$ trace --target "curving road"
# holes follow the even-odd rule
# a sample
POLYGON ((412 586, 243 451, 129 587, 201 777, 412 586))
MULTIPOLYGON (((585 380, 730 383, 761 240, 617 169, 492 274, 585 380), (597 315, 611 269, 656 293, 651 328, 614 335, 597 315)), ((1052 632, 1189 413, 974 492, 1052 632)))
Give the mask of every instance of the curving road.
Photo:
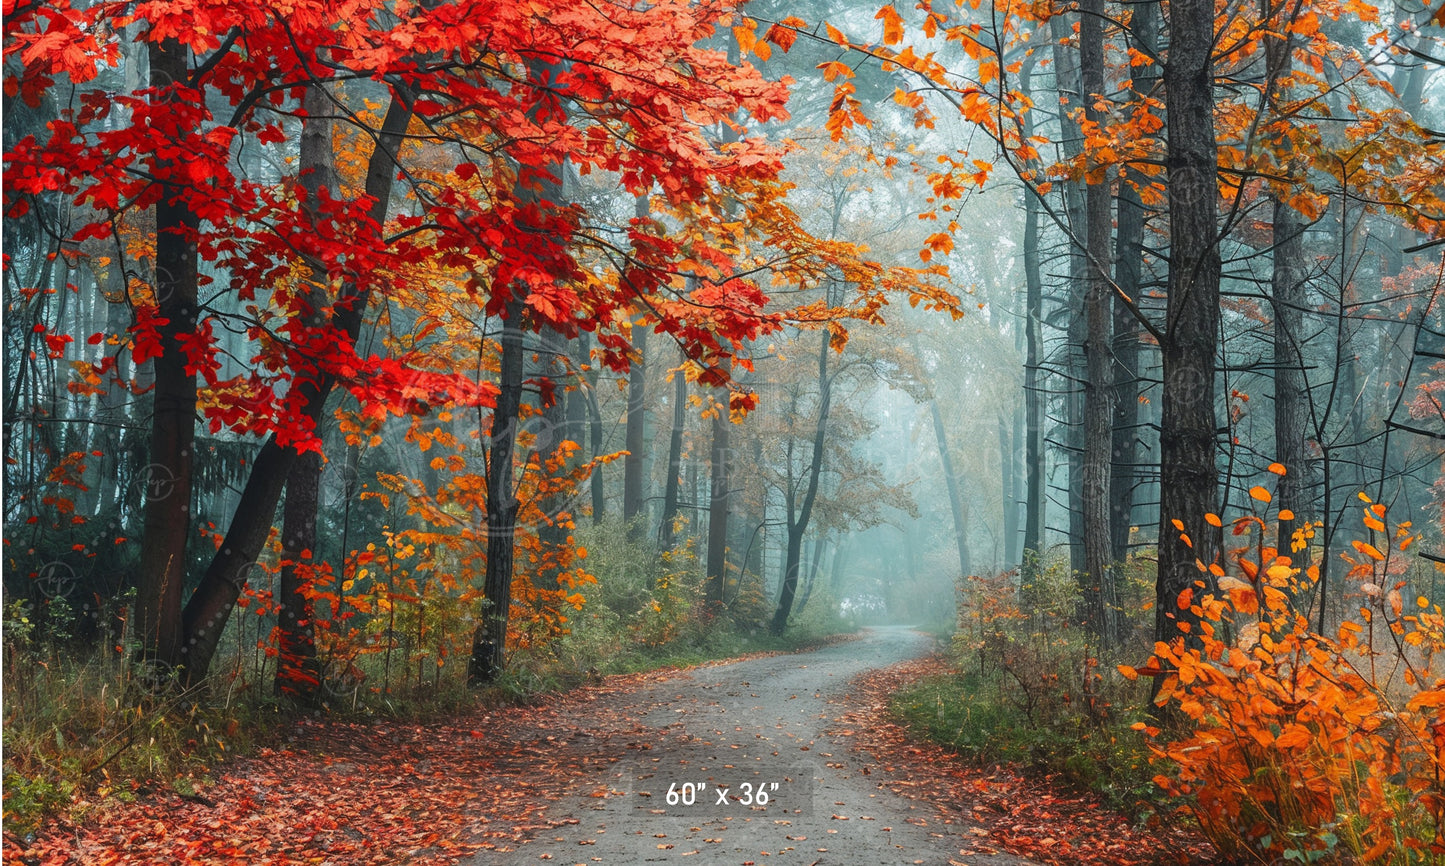
POLYGON ((976 853, 978 838, 952 809, 947 823, 934 806, 896 795, 885 786, 885 772, 850 750, 847 736, 832 731, 852 677, 925 654, 930 639, 904 628, 876 628, 857 640, 808 653, 768 657, 698 669, 634 692, 609 698, 631 723, 624 727, 589 724, 600 707, 579 706, 566 722, 567 749, 585 753, 591 775, 576 780, 569 797, 545 807, 545 820, 526 837, 469 860, 476 866, 524 863, 635 864, 650 863, 857 866, 864 864, 909 864, 986 866, 1028 863, 1011 855, 976 853))

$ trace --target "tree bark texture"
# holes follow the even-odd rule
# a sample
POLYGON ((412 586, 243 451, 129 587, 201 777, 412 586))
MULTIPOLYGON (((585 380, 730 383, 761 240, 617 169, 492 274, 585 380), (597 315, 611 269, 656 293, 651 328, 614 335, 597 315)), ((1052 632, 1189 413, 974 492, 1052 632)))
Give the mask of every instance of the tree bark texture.
MULTIPOLYGON (((1107 647, 1117 640, 1116 616, 1118 611, 1114 580, 1110 490, 1114 385, 1113 381, 1110 254, 1112 243, 1111 192, 1106 170, 1092 164, 1091 155, 1085 171, 1098 170, 1099 176, 1090 179, 1085 192, 1088 275, 1085 303, 1087 333, 1084 349, 1087 371, 1085 393, 1082 480, 1085 568, 1081 576, 1084 592, 1084 626, 1107 647)), ((1104 96, 1103 0, 1083 0, 1080 18, 1080 56, 1085 118, 1101 125, 1105 120, 1095 106, 1104 96)))
POLYGON ((481 625, 475 632, 468 672, 468 683, 475 686, 493 682, 504 671, 507 629, 510 613, 516 522, 519 504, 516 498, 514 456, 524 377, 524 334, 521 320, 524 314, 524 299, 518 296, 507 302, 501 338, 499 388, 488 444, 487 481, 487 557, 484 581, 485 608, 481 625))
MULTIPOLYGON (((283 559, 277 603, 278 664, 275 679, 275 692, 307 704, 313 700, 320 686, 320 673, 316 655, 312 604, 310 599, 314 561, 303 562, 303 556, 314 557, 317 545, 317 518, 322 461, 316 452, 308 452, 292 462, 287 479, 282 521, 283 559)), ((318 206, 323 189, 331 196, 337 193, 332 135, 334 126, 328 116, 335 110, 323 80, 310 84, 303 99, 304 118, 302 124, 298 178, 308 198, 303 206, 314 225, 323 218, 318 206)), ((308 324, 320 328, 325 297, 321 289, 314 289, 308 324)), ((320 285, 325 285, 325 273, 313 274, 320 285)), ((325 403, 324 393, 318 399, 325 403)))
POLYGON ((1220 263, 1217 216, 1217 148, 1213 117, 1211 51, 1214 33, 1214 4, 1205 0, 1174 0, 1170 7, 1171 48, 1165 73, 1168 153, 1170 264, 1166 318, 1162 347, 1163 381, 1161 405, 1161 519, 1156 587, 1156 640, 1171 641, 1181 634, 1177 622, 1191 618, 1177 603, 1181 593, 1206 577, 1196 566, 1196 559, 1210 565, 1216 557, 1218 537, 1203 515, 1217 512, 1215 357, 1220 324, 1220 263), (1179 520, 1190 543, 1184 541, 1174 522, 1179 520))
MULTIPOLYGON (((1140 430, 1139 398, 1141 391, 1139 325, 1124 299, 1115 297, 1113 303, 1114 403, 1110 499, 1111 544, 1114 562, 1123 562, 1127 557, 1133 518, 1134 493, 1138 482, 1137 468, 1140 430)), ((1148 184, 1148 177, 1130 167, 1120 184, 1117 200, 1118 214, 1117 218, 1115 282, 1121 292, 1136 301, 1140 298, 1144 282, 1146 212, 1136 185, 1148 184)), ((1132 23, 1133 34, 1143 52, 1152 55, 1157 53, 1158 8, 1157 2, 1146 2, 1135 7, 1132 23)), ((1141 67, 1132 89, 1142 97, 1152 94, 1159 80, 1157 63, 1141 67)))
MULTIPOLYGON (((170 672, 178 665, 194 668, 196 661, 187 647, 181 616, 186 577, 186 548, 190 535, 197 385, 194 374, 186 371, 187 361, 181 338, 195 333, 197 317, 199 219, 182 197, 181 184, 167 182, 173 167, 159 162, 151 168, 161 180, 164 192, 156 206, 156 250, 154 292, 159 316, 169 321, 158 329, 163 352, 153 359, 154 383, 148 466, 142 470, 146 493, 133 634, 139 645, 140 661, 155 665, 153 686, 170 679, 170 672)), ((188 78, 189 49, 173 38, 149 44, 152 87, 184 83, 188 78)))
MULTIPOLYGON (((1076 574, 1086 572, 1084 495, 1085 395, 1088 371, 1084 348, 1088 333, 1086 298, 1090 276, 1087 249, 1079 243, 1071 243, 1069 250, 1068 316, 1066 354, 1068 392, 1065 397, 1065 429, 1063 437, 1069 470, 1067 491, 1070 570, 1076 574)), ((1073 113, 1084 101, 1079 56, 1065 41, 1072 34, 1061 14, 1049 21, 1060 114, 1060 145, 1067 160, 1076 161, 1083 152, 1083 132, 1073 113)), ((1062 185, 1068 229, 1075 239, 1085 239, 1089 228, 1086 195, 1081 183, 1066 180, 1062 185)))

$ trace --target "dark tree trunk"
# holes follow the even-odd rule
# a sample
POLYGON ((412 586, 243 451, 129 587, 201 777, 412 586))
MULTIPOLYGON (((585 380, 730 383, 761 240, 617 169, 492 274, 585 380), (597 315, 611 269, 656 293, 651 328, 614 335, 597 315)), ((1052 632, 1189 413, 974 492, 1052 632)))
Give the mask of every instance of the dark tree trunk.
MULTIPOLYGON (((577 354, 586 355, 585 351, 578 353, 576 348, 583 342, 580 334, 575 342, 565 343, 565 351, 569 354, 573 376, 570 387, 563 396, 565 423, 565 434, 564 438, 584 447, 588 445, 588 398, 586 393, 589 386, 581 374, 583 361, 578 361, 577 354)), ((579 448, 574 459, 568 464, 574 467, 585 461, 584 455, 587 451, 579 448)))
MULTIPOLYGON (((481 624, 475 632, 468 672, 468 683, 474 686, 492 683, 504 671, 507 629, 510 613, 514 558, 514 538, 519 504, 516 498, 514 456, 518 420, 522 403, 525 354, 522 323, 524 298, 517 296, 507 302, 501 338, 499 388, 488 444, 487 467, 487 558, 484 582, 485 608, 481 624)), ((517 287, 519 295, 525 289, 517 287)))
MULTIPOLYGON (((588 419, 591 456, 595 459, 602 456, 604 447, 604 427, 597 393, 599 373, 595 365, 589 363, 585 378, 586 386, 585 390, 586 408, 588 419)), ((598 526, 605 517, 606 503, 603 467, 595 465, 589 478, 593 524, 598 526)), ((582 357, 590 362, 590 349, 587 345, 585 332, 582 336, 582 357)))
MULTIPOLYGON (((156 665, 153 686, 169 681, 169 672, 179 665, 191 676, 206 663, 188 652, 182 622, 182 599, 186 581, 186 549, 190 534, 197 385, 194 375, 186 370, 187 361, 180 338, 195 333, 197 313, 199 219, 182 197, 181 184, 164 183, 172 168, 159 160, 152 170, 163 180, 163 193, 156 207, 155 293, 159 317, 169 321, 158 329, 162 351, 154 360, 153 416, 150 430, 149 465, 142 470, 146 493, 133 634, 139 643, 140 661, 156 665)), ((161 88, 186 82, 190 50, 173 38, 150 44, 151 85, 161 88)))
MULTIPOLYGON (((1110 525, 1113 379, 1111 293, 1109 268, 1112 230, 1111 193, 1106 168, 1094 165, 1091 154, 1085 170, 1098 172, 1086 188, 1088 278, 1085 302, 1087 334, 1084 350, 1087 369, 1082 474, 1085 567, 1083 575, 1085 627, 1107 647, 1117 640, 1115 621, 1118 609, 1114 585, 1112 532, 1110 525)), ((1087 120, 1102 125, 1105 120, 1095 106, 1105 96, 1103 30, 1104 0, 1083 0, 1080 18, 1080 54, 1084 109, 1087 120)))
POLYGON ((807 578, 805 579, 803 591, 795 607, 795 614, 800 616, 804 612, 813 592, 820 569, 825 540, 825 536, 821 534, 815 538, 808 570, 807 578))
POLYGON ((628 381, 625 444, 628 453, 624 460, 623 516, 628 525, 628 538, 635 542, 644 536, 647 522, 644 515, 645 495, 644 459, 646 446, 645 431, 646 405, 646 328, 638 325, 633 327, 633 347, 635 355, 631 362, 628 381))
POLYGON ((672 413, 672 429, 670 435, 668 454, 668 473, 665 487, 663 512, 659 533, 660 548, 668 551, 673 545, 676 520, 679 506, 679 491, 681 472, 681 459, 686 420, 687 383, 684 370, 680 368, 674 374, 674 387, 672 413))
MULTIPOLYGON (((1040 372, 1042 349, 1042 286, 1039 251, 1039 223, 1042 202, 1032 190, 1024 190, 1024 238, 1023 261, 1025 280, 1025 306, 1024 327, 1025 349, 1023 409, 1024 462, 1023 529, 1020 565, 1020 588, 1025 599, 1032 600, 1038 576, 1045 516, 1044 477, 1042 429, 1043 403, 1040 372)), ((1032 95, 1032 77, 1037 55, 1031 54, 1021 71, 1020 82, 1025 95, 1032 95)), ((1033 136, 1032 113, 1027 113, 1024 120, 1025 136, 1033 136)))
POLYGON ((1286 475, 1279 482, 1276 501, 1279 510, 1292 512, 1293 520, 1279 520, 1277 546, 1281 554, 1289 555, 1291 537, 1296 526, 1309 519, 1308 492, 1312 467, 1308 454, 1308 396, 1302 351, 1305 280, 1302 237, 1304 226, 1298 215, 1288 204, 1276 200, 1273 204, 1273 230, 1274 238, 1272 288, 1273 314, 1275 460, 1286 466, 1286 475))
MULTIPOLYGON (((273 434, 258 453, 224 539, 182 614, 187 653, 186 680, 193 685, 205 676, 232 608, 251 574, 271 528, 278 502, 297 453, 294 449, 280 446, 273 434)), ((372 202, 370 215, 376 227, 378 243, 388 209, 397 153, 412 115, 409 95, 392 97, 368 165, 364 190, 372 202)), ((332 314, 332 325, 353 340, 358 336, 371 289, 346 286, 332 314)), ((295 386, 305 395, 305 414, 313 424, 319 420, 325 399, 336 382, 327 375, 319 382, 304 379, 295 386)))
POLYGON ((1215 359, 1220 323, 1220 258, 1217 242, 1217 148, 1213 117, 1211 50, 1214 40, 1214 4, 1205 0, 1174 0, 1170 7, 1171 48, 1165 76, 1168 123, 1168 156, 1170 263, 1166 320, 1162 345, 1163 379, 1161 406, 1161 514, 1156 591, 1156 640, 1171 641, 1181 635, 1177 622, 1191 617, 1176 604, 1181 593, 1206 577, 1196 566, 1196 559, 1210 565, 1216 558, 1219 538, 1203 517, 1217 511, 1215 359), (1193 545, 1184 543, 1174 521, 1179 520, 1193 545))
MULTIPOLYGON (((539 373, 554 385, 549 401, 544 399, 541 408, 542 423, 533 444, 541 467, 557 455, 558 449, 575 434, 570 431, 565 394, 567 371, 567 340, 551 327, 543 326, 539 334, 540 354, 538 365, 539 373)), ((572 516, 568 511, 568 496, 555 492, 541 502, 544 520, 537 528, 537 535, 544 551, 558 551, 567 545, 570 534, 568 527, 572 516)), ((558 589, 556 570, 544 565, 537 575, 538 587, 558 589)), ((560 464, 565 472, 577 462, 570 458, 560 464)))
POLYGON ((731 457, 730 434, 732 424, 728 403, 728 394, 723 394, 723 404, 713 417, 710 472, 710 497, 706 570, 706 598, 710 605, 723 605, 726 584, 727 544, 730 497, 730 461, 731 457))
MULTIPOLYGON (((1272 222, 1273 241, 1271 290, 1273 326, 1275 460, 1285 466, 1286 474, 1280 479, 1275 496, 1278 509, 1292 513, 1292 519, 1278 521, 1277 551, 1288 557, 1291 552, 1290 541, 1295 528, 1310 517, 1308 490, 1312 470, 1307 447, 1309 412, 1302 348, 1306 278, 1303 236, 1306 226, 1300 215, 1277 196, 1272 196, 1273 217, 1272 222)), ((1280 83, 1292 67, 1292 39, 1271 40, 1266 44, 1267 74, 1271 109, 1279 115, 1280 83)), ((1288 12, 1266 0, 1262 11, 1266 20, 1288 12)), ((1281 32, 1288 32, 1288 22, 1280 22, 1281 32)))
MULTIPOLYGON (((529 286, 519 281, 509 288, 510 294, 504 309, 500 343, 498 391, 488 442, 487 465, 487 556, 483 589, 485 604, 481 623, 474 632, 467 682, 474 687, 493 683, 505 669, 507 631, 510 618, 511 592, 514 576, 515 540, 520 505, 516 493, 516 449, 526 377, 525 319, 529 286)), ((548 179, 533 187, 518 187, 515 191, 521 203, 528 208, 561 202, 563 195, 560 181, 548 179)), ((530 83, 544 88, 558 66, 533 59, 526 64, 530 83)), ((554 335, 542 337, 554 348, 561 350, 561 340, 554 335)), ((550 173, 560 178, 560 169, 550 173)))
POLYGON ((287 481, 282 533, 282 566, 278 599, 278 665, 275 680, 275 693, 303 702, 312 702, 320 686, 320 670, 317 658, 314 634, 314 615, 310 592, 312 584, 311 571, 316 565, 317 534, 316 522, 322 464, 320 455, 312 450, 293 462, 287 481))
MULTIPOLYGON (((1133 519, 1133 499, 1138 477, 1134 468, 1138 458, 1140 375, 1140 349, 1139 326, 1127 304, 1116 296, 1113 309, 1114 399, 1110 514, 1112 555, 1115 562, 1123 562, 1127 556, 1133 519)), ((1146 212, 1135 184, 1148 184, 1148 177, 1130 167, 1119 187, 1115 280, 1121 292, 1136 301, 1140 298, 1143 284, 1145 254, 1144 235, 1146 212)), ((1143 52, 1152 55, 1157 51, 1158 5, 1155 1, 1136 5, 1132 23, 1133 34, 1143 52)), ((1158 65, 1152 64, 1142 68, 1133 88, 1141 97, 1152 95, 1158 80, 1158 65)))
POLYGON ((1025 434, 1024 461, 1026 476, 1023 545, 1020 584, 1026 596, 1031 596, 1038 579, 1046 512, 1046 499, 1044 495, 1044 457, 1042 435, 1043 400, 1040 370, 1042 347, 1042 283, 1038 250, 1040 203, 1032 193, 1025 192, 1024 265, 1026 284, 1026 351, 1024 377, 1024 400, 1025 434))
MULTIPOLYGON (((307 704, 315 698, 320 682, 314 635, 314 616, 310 596, 317 541, 316 529, 322 462, 318 453, 308 452, 292 463, 287 480, 282 522, 283 561, 277 603, 278 661, 275 679, 275 692, 307 704), (313 558, 303 563, 303 556, 313 558)), ((337 191, 330 115, 334 109, 322 81, 308 86, 302 105, 306 113, 302 126, 298 179, 308 198, 303 205, 314 225, 322 220, 319 205, 323 188, 331 196, 337 191)), ((307 317, 309 326, 320 327, 324 323, 321 310, 326 300, 313 292, 312 308, 307 317)), ((317 284, 325 284, 327 274, 312 275, 317 284)), ((324 404, 326 395, 320 394, 317 401, 324 404)))
POLYGON ((1012 555, 1014 540, 1018 533, 1018 503, 1015 494, 1015 459, 1012 443, 1014 437, 1010 428, 1008 416, 1000 413, 998 420, 998 440, 1000 456, 1001 476, 1002 523, 1003 541, 1001 548, 1001 570, 1008 570, 1012 564, 1012 555))

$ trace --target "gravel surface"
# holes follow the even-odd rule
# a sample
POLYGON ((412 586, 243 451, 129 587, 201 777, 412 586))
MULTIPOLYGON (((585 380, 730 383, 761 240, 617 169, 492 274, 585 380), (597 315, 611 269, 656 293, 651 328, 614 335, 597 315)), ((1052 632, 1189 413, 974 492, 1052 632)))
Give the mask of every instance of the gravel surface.
POLYGON ((889 790, 887 772, 852 750, 836 721, 845 709, 849 681, 860 674, 920 656, 930 650, 930 638, 904 628, 876 628, 857 639, 812 652, 759 658, 697 669, 636 690, 577 707, 558 730, 558 747, 584 755, 591 770, 562 801, 546 805, 544 818, 530 834, 469 860, 476 866, 537 862, 635 864, 654 863, 858 866, 862 864, 1021 864, 1029 862, 981 844, 983 832, 967 823, 960 810, 908 799, 889 790))

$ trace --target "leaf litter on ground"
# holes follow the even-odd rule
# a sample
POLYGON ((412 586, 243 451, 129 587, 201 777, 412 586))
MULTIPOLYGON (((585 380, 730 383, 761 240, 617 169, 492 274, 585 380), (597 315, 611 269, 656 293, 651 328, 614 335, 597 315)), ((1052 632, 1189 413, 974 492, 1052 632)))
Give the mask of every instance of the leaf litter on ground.
MULTIPOLYGON (((383 864, 404 862, 426 866, 456 865, 482 849, 511 850, 525 840, 578 819, 547 814, 548 805, 578 794, 608 795, 603 779, 620 752, 649 748, 653 730, 637 725, 638 708, 627 696, 678 674, 673 669, 618 676, 525 706, 491 708, 438 724, 361 723, 310 718, 296 722, 285 746, 235 760, 220 773, 216 782, 191 795, 165 791, 129 802, 109 801, 89 811, 80 823, 55 822, 24 852, 7 845, 7 860, 44 866, 117 866, 121 864, 383 864), (585 730, 563 720, 582 717, 590 722, 585 730)), ((888 697, 906 682, 942 671, 945 663, 933 656, 866 674, 847 693, 834 733, 847 735, 896 794, 936 804, 945 823, 967 823, 974 842, 956 856, 1004 850, 1046 863, 1153 864, 1207 861, 1213 852, 1202 838, 1180 827, 1136 828, 1089 796, 1061 792, 1046 779, 1030 779, 1006 770, 980 771, 932 744, 914 742, 887 714, 888 697)))

